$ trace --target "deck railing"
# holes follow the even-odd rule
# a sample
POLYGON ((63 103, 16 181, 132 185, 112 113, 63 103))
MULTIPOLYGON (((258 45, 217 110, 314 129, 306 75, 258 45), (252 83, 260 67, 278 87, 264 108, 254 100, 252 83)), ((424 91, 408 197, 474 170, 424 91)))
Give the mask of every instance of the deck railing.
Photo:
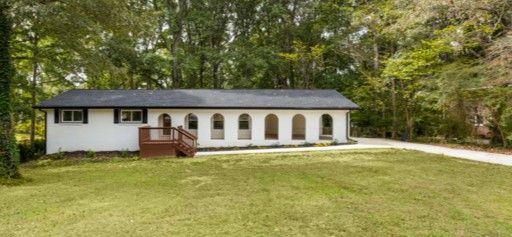
POLYGON ((188 149, 195 151, 197 147, 197 137, 184 129, 182 126, 177 127, 154 127, 146 126, 144 127, 139 127, 139 146, 146 144, 173 144, 176 146, 182 146, 188 149))

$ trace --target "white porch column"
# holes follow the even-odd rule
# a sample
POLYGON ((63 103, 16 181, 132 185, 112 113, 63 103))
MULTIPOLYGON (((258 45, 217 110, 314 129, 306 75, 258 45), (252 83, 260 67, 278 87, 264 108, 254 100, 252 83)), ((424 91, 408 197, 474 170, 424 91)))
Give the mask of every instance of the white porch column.
POLYGON ((313 143, 317 142, 319 140, 320 122, 320 118, 322 114, 317 112, 309 112, 304 114, 306 118, 306 142, 313 143))
POLYGON ((292 117, 293 115, 288 111, 284 111, 286 112, 281 112, 276 114, 278 117, 279 121, 278 123, 279 127, 278 131, 279 135, 279 143, 282 144, 286 144, 291 142, 292 140, 292 117))
POLYGON ((248 113, 251 117, 252 128, 251 134, 252 132, 252 139, 254 142, 254 144, 259 144, 263 143, 265 139, 264 134, 265 136, 265 116, 268 114, 259 112, 248 111, 248 113))
POLYGON ((210 130, 211 123, 210 119, 212 115, 211 113, 205 112, 197 112, 196 117, 197 115, 198 121, 198 142, 200 146, 202 142, 204 143, 209 141, 210 140, 211 128, 210 130))
POLYGON ((333 139, 339 142, 343 143, 347 141, 346 136, 346 128, 347 124, 346 123, 346 119, 347 111, 335 111, 337 112, 330 114, 333 118, 333 139))
POLYGON ((224 137, 227 142, 230 146, 237 142, 238 136, 237 130, 238 128, 238 122, 237 124, 238 117, 238 113, 234 111, 229 111, 225 113, 224 114, 224 137))

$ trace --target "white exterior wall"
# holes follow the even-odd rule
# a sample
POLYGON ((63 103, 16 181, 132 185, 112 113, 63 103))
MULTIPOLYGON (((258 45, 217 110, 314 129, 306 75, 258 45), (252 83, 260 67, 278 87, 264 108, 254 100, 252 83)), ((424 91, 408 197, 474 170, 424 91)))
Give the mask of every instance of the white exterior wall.
MULTIPOLYGON (((312 143, 327 142, 319 139, 320 119, 322 114, 330 114, 333 119, 333 140, 342 143, 348 142, 346 132, 347 124, 347 110, 251 110, 185 109, 148 109, 148 126, 159 126, 158 117, 164 113, 170 114, 173 127, 185 126, 185 116, 191 112, 198 117, 198 147, 225 147, 254 145, 261 146, 301 144, 305 142, 312 143), (265 116, 271 113, 277 115, 279 122, 279 140, 265 140, 265 116), (306 120, 306 140, 292 140, 292 117, 297 114, 303 114, 306 120), (211 140, 211 116, 216 113, 224 115, 224 140, 211 140), (251 131, 252 139, 238 139, 238 117, 245 112, 251 116, 251 131)), ((139 150, 138 141, 138 128, 145 124, 113 124, 113 109, 89 109, 88 116, 88 124, 76 123, 54 123, 54 110, 50 108, 47 112, 47 153, 51 154, 59 151, 85 151, 89 150, 96 151, 139 150)))

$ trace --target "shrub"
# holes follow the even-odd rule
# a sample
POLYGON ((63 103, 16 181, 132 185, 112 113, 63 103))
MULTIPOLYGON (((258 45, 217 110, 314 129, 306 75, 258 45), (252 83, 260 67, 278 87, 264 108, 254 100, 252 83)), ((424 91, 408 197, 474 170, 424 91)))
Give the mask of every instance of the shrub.
POLYGON ((18 142, 18 146, 20 158, 20 162, 22 163, 37 159, 44 155, 45 151, 45 140, 41 139, 34 140, 34 144, 33 149, 28 140, 23 140, 18 142))
POLYGON ((120 155, 121 158, 128 158, 130 156, 130 152, 126 149, 125 149, 121 151, 119 155, 120 155))
POLYGON ((57 153, 55 153, 52 157, 57 160, 60 160, 65 158, 65 154, 66 153, 62 152, 61 148, 59 148, 57 153))
POLYGON ((92 159, 96 157, 96 153, 94 151, 90 150, 88 150, 85 155, 86 158, 92 159))

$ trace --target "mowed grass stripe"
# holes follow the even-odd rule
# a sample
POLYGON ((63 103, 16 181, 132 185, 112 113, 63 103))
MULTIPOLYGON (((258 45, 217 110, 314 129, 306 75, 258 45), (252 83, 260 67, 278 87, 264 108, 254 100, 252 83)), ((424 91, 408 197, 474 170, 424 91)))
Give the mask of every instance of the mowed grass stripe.
POLYGON ((16 186, 0 186, 0 236, 39 236, 44 235, 101 236, 124 235, 142 236, 153 235, 311 235, 349 235, 360 234, 385 235, 512 235, 512 168, 457 159, 418 152, 398 150, 363 150, 359 151, 342 151, 215 156, 186 159, 175 158, 146 160, 116 158, 112 159, 39 161, 24 165, 21 172, 33 181, 16 186))

